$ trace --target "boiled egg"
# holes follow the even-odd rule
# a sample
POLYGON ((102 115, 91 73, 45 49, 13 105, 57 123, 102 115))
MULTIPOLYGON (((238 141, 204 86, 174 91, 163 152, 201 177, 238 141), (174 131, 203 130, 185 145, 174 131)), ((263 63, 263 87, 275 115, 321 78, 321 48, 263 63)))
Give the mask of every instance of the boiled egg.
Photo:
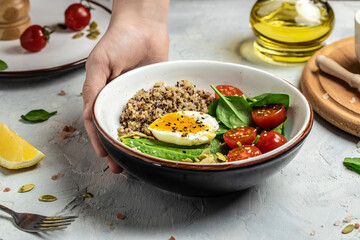
POLYGON ((157 139, 164 142, 187 146, 198 145, 210 142, 216 136, 216 132, 219 127, 216 119, 209 115, 204 113, 193 111, 180 111, 165 115, 159 118, 152 123, 148 128, 157 139))

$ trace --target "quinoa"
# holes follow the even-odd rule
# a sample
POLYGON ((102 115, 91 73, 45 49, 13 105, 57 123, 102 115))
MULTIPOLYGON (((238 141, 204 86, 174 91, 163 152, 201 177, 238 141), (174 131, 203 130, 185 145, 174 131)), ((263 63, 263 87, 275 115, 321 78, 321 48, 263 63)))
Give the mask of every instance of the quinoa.
POLYGON ((133 131, 137 131, 145 133, 145 131, 152 122, 161 117, 169 113, 180 111, 196 111, 206 113, 208 113, 208 107, 213 100, 214 99, 211 93, 204 90, 196 89, 196 86, 187 80, 182 80, 177 82, 176 86, 164 86, 164 82, 156 82, 153 88, 147 91, 143 89, 138 91, 127 103, 120 117, 120 123, 121 125, 118 130, 119 135, 127 134, 133 131))

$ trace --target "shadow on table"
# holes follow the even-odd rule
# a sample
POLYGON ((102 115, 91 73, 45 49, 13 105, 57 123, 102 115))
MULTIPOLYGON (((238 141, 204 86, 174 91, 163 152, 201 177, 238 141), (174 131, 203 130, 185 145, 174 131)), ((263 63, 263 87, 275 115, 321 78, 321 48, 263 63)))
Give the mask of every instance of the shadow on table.
POLYGON ((69 68, 62 69, 57 71, 43 72, 28 74, 10 75, 8 76, 0 74, 0 90, 5 90, 15 88, 26 88, 30 86, 33 87, 40 83, 43 87, 45 84, 50 84, 54 81, 62 81, 66 78, 72 76, 70 75, 81 73, 79 72, 84 72, 85 68, 84 62, 83 64, 69 68))

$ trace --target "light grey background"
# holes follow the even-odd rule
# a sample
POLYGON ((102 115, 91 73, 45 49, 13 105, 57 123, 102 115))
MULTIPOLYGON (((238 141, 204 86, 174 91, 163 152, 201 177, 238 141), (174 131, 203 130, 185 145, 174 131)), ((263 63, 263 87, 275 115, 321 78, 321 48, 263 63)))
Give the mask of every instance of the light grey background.
MULTIPOLYGON (((359 139, 337 129, 315 114, 314 126, 298 156, 283 170, 259 185, 234 196, 203 199, 185 197, 162 191, 130 177, 110 173, 104 160, 96 157, 83 127, 81 91, 86 72, 82 68, 54 77, 45 77, 38 81, 16 83, 0 81, 0 122, 6 123, 15 131, 46 154, 46 158, 36 167, 18 171, 10 171, 0 167, 0 186, 12 188, 10 192, 0 192, 0 203, 19 211, 51 215, 60 214, 75 214, 80 217, 67 230, 45 234, 30 234, 19 231, 15 228, 6 214, 0 213, 0 239, 143 239, 166 240, 173 236, 178 240, 235 239, 360 239, 359 230, 347 235, 340 234, 344 224, 342 220, 350 214, 355 218, 352 222, 360 221, 360 200, 359 175, 343 167, 343 158, 360 156, 355 146, 359 139), (21 115, 31 110, 40 108, 59 111, 57 115, 45 122, 37 124, 27 124, 19 120, 21 115), (80 135, 64 140, 58 137, 64 125, 72 125, 78 129, 80 135), (19 186, 33 182, 36 186, 33 191, 22 195, 16 192, 19 186), (52 194, 58 197, 58 201, 50 203, 39 202, 37 198, 44 194, 52 194), (84 199, 80 196, 85 192, 91 192, 95 198, 84 199), (50 177, 59 172, 65 175, 54 181, 50 177), (118 212, 127 216, 124 220, 115 219, 118 212), (60 89, 66 91, 67 95, 59 96, 60 89), (338 220, 340 226, 333 226, 338 220)), ((189 59, 210 59, 244 64, 271 72, 299 86, 303 64, 285 67, 250 61, 251 55, 241 56, 238 49, 248 50, 253 37, 249 24, 249 12, 255 1, 239 0, 185 0, 171 1, 168 24, 170 36, 170 60, 189 59)), ((356 10, 360 8, 360 1, 331 1, 336 17, 335 29, 328 39, 328 43, 353 35, 353 17, 356 10)), ((110 7, 111 1, 102 1, 110 7)))

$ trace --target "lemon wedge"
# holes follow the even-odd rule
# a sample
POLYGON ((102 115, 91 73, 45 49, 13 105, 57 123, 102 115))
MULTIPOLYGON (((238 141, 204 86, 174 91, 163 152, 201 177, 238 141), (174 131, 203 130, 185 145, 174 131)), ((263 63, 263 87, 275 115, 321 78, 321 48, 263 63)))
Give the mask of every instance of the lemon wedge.
POLYGON ((10 169, 17 169, 29 167, 34 165, 41 161, 45 156, 44 154, 35 148, 22 138, 10 129, 6 124, 0 123, 0 166, 10 169))

